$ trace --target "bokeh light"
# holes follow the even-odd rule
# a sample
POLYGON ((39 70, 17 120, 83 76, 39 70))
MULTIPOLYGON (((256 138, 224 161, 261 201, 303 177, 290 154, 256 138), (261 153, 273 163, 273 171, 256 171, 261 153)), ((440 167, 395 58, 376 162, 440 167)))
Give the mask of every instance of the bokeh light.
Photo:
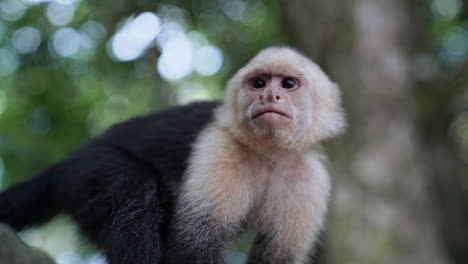
POLYGON ((221 52, 218 48, 211 45, 207 45, 199 49, 195 52, 194 61, 195 71, 199 74, 205 76, 209 76, 215 74, 221 68, 223 61, 223 57, 221 52))
POLYGON ((83 48, 89 49, 93 49, 97 47, 100 43, 104 41, 107 35, 107 32, 105 26, 100 23, 96 21, 88 21, 82 25, 79 29, 80 37, 80 43, 83 48))
POLYGON ((164 23, 170 23, 172 22, 180 25, 184 28, 188 27, 187 26, 187 12, 184 10, 178 7, 173 5, 169 5, 165 4, 160 7, 157 12, 161 19, 164 23))
POLYGON ((465 61, 468 57, 468 31, 460 27, 458 27, 453 30, 447 33, 442 46, 441 57, 447 62, 456 66, 465 61))
POLYGON ((80 255, 74 251, 68 251, 61 253, 55 260, 57 264, 84 264, 84 263, 80 255))
POLYGON ((19 66, 20 61, 19 60, 18 56, 14 50, 10 48, 6 47, 2 47, 4 48, 0 48, 0 76, 6 76, 11 74, 15 72, 19 66))
POLYGON ((50 1, 54 1, 61 4, 77 4, 82 0, 52 0, 50 1))
POLYGON ((145 12, 133 19, 129 19, 121 29, 120 31, 115 34, 111 41, 111 54, 117 59, 121 61, 131 61, 136 59, 141 56, 146 49, 150 46, 160 31, 161 25, 159 17, 155 14, 151 12, 145 12))
POLYGON ((83 250, 78 249, 76 245, 83 245, 85 242, 78 229, 77 225, 72 223, 68 217, 64 216, 59 216, 49 222, 40 229, 27 229, 19 233, 20 237, 31 246, 38 247, 40 246, 45 252, 53 258, 57 264, 106 264, 105 260, 100 253, 86 254, 83 250))
POLYGON ((62 26, 67 24, 70 23, 73 18, 75 11, 75 6, 73 3, 69 3, 65 4, 57 2, 52 2, 50 3, 49 3, 46 10, 46 14, 48 18, 51 23, 57 26, 62 26))
POLYGON ((180 80, 189 75, 195 70, 199 74, 203 76, 209 76, 214 74, 219 71, 223 63, 223 59, 222 52, 215 46, 208 44, 208 40, 202 33, 195 31, 185 33, 182 26, 174 22, 168 22, 163 25, 163 28, 156 40, 158 47, 161 49, 162 53, 157 62, 157 70, 163 79, 172 82, 180 80))
POLYGON ((248 4, 247 1, 241 0, 223 0, 225 1, 220 1, 222 6, 222 10, 223 10, 226 16, 233 20, 240 20, 245 16, 245 12, 248 4))
POLYGON ((181 35, 172 38, 167 41, 163 46, 162 53, 157 62, 157 67, 158 71, 163 79, 170 81, 175 81, 179 80, 188 75, 193 71, 193 61, 192 63, 193 56, 192 45, 189 39, 185 35, 181 35))
POLYGON ((87 258, 85 261, 86 264, 106 264, 107 262, 105 257, 100 253, 96 253, 87 258))
POLYGON ((460 12, 462 5, 462 1, 460 0, 433 0, 432 3, 431 7, 433 14, 442 17, 449 19, 456 17, 459 12, 460 12))
POLYGON ((15 21, 23 17, 26 11, 27 7, 21 0, 3 0, 1 1, 0 2, 0 13, 2 18, 6 20, 13 21, 15 21))
POLYGON ((39 30, 34 27, 28 26, 19 28, 13 35, 12 43, 14 47, 19 54, 28 54, 32 53, 36 51, 40 45, 41 41, 41 34, 39 30))
POLYGON ((191 41, 194 48, 198 49, 208 44, 208 41, 204 34, 198 31, 191 31, 186 34, 187 36, 190 40, 191 41))
POLYGON ((183 28, 180 24, 173 22, 167 22, 163 24, 162 29, 156 40, 156 43, 158 47, 162 50, 169 40, 170 40, 177 37, 185 37, 185 33, 183 28))
POLYGON ((60 29, 54 33, 51 39, 52 43, 51 47, 57 54, 63 57, 71 57, 75 55, 78 51, 80 47, 80 36, 76 30, 70 27, 66 27, 61 29, 60 29))
POLYGON ((55 0, 21 0, 25 3, 31 5, 37 5, 43 3, 54 1, 55 0))

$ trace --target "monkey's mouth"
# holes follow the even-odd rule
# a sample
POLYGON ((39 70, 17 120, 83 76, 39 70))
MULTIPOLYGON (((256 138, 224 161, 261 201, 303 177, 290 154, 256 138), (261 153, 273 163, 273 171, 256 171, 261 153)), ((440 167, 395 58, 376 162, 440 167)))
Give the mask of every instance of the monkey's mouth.
POLYGON ((266 109, 259 109, 259 110, 254 112, 252 116, 252 119, 255 119, 261 116, 270 114, 275 115, 279 115, 286 118, 291 119, 291 118, 288 114, 283 111, 276 109, 268 108, 264 108, 266 109))

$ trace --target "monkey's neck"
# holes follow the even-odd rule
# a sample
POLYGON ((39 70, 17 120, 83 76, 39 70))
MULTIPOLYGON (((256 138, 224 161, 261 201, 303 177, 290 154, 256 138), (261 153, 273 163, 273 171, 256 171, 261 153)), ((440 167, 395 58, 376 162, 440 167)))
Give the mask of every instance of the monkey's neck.
POLYGON ((257 159, 266 162, 276 163, 281 160, 282 161, 297 158, 311 152, 313 148, 305 149, 289 149, 281 147, 276 138, 263 138, 244 131, 241 132, 240 128, 233 129, 232 127, 221 127, 222 133, 230 144, 237 145, 237 148, 247 155, 247 154, 252 157, 252 155, 257 159))

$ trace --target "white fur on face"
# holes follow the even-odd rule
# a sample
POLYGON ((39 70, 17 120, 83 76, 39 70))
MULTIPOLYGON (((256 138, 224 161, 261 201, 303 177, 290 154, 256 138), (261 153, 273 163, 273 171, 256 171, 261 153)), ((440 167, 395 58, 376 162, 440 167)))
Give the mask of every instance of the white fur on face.
POLYGON ((232 129, 234 134, 242 134, 243 140, 251 143, 252 139, 247 139, 244 135, 252 135, 262 137, 272 137, 277 139, 276 144, 283 149, 297 150, 304 150, 321 140, 338 135, 342 132, 345 126, 345 121, 340 99, 340 93, 337 87, 315 63, 290 48, 270 48, 262 51, 244 67, 238 71, 228 83, 225 95, 224 107, 218 115, 219 122, 232 129), (271 129, 256 126, 250 121, 249 108, 253 100, 247 96, 244 78, 258 71, 271 74, 276 74, 301 76, 302 88, 296 92, 301 94, 290 101, 293 114, 293 122, 291 126, 279 129, 271 129), (236 133, 242 129, 243 133, 236 133))

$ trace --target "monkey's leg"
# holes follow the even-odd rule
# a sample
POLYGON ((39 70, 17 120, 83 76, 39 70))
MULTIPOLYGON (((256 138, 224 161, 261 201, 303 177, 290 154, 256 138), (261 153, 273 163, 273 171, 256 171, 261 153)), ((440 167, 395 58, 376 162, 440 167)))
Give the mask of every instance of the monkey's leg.
POLYGON ((129 195, 128 200, 123 202, 112 214, 111 220, 105 224, 100 234, 102 238, 102 246, 107 258, 109 264, 158 264, 162 262, 161 255, 161 218, 162 212, 157 200, 156 186, 143 186, 135 191, 135 195, 129 195))
POLYGON ((312 238, 308 239, 304 237, 298 239, 294 242, 290 241, 282 241, 280 237, 277 237, 273 234, 258 233, 256 237, 252 248, 249 254, 248 264, 304 264, 311 260, 311 253, 314 253, 314 246, 312 242, 312 238))
POLYGON ((255 239, 254 244, 249 254, 248 264, 288 264, 293 263, 292 252, 286 252, 282 248, 280 253, 280 245, 275 245, 274 239, 271 234, 257 234, 255 239))
POLYGON ((218 200, 209 200, 208 195, 200 188, 196 189, 198 192, 192 196, 182 194, 182 198, 178 201, 176 213, 172 223, 166 251, 165 264, 224 264, 224 254, 228 243, 242 230, 251 199, 247 196, 237 191, 240 186, 235 186, 233 189, 226 188, 219 192, 217 196, 218 200), (223 209, 220 208, 219 200, 222 200, 223 209), (220 199, 223 196, 231 199, 220 199))
POLYGON ((224 254, 228 243, 234 236, 238 234, 241 229, 237 223, 222 222, 207 214, 190 220, 183 219, 179 222, 173 223, 171 233, 169 237, 168 246, 166 251, 165 264, 221 264, 225 263, 224 254))
POLYGON ((74 177, 80 179, 73 186, 69 187, 70 198, 66 211, 77 220, 82 230, 103 249, 109 264, 156 264, 161 263, 161 228, 164 218, 164 214, 160 200, 161 194, 158 179, 158 172, 151 166, 140 161, 127 153, 103 147, 93 147, 73 158, 76 168, 82 167, 74 177))

